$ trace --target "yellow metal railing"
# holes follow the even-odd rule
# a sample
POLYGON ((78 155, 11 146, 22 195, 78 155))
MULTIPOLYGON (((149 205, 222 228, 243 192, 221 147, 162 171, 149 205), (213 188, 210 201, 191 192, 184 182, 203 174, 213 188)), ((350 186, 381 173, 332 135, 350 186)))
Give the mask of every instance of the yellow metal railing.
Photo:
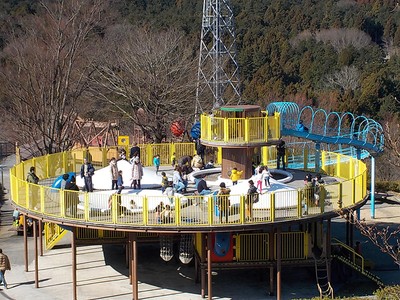
POLYGON ((56 224, 52 223, 46 223, 48 222, 44 223, 44 228, 45 248, 48 250, 52 249, 64 236, 64 235, 68 232, 56 224))
MULTIPOLYGON (((308 245, 307 234, 304 232, 282 232, 281 235, 281 256, 282 260, 303 259, 307 258, 308 254, 308 245)), ((275 252, 274 255, 275 259, 277 256, 277 247, 273 247, 275 252)), ((275 234, 274 238, 275 246, 277 242, 277 234, 275 234)))
POLYGON ((224 118, 211 115, 201 115, 201 124, 202 140, 212 142, 234 144, 263 143, 270 141, 278 140, 280 137, 280 123, 279 114, 271 116, 240 118, 224 118))
MULTIPOLYGON (((157 196, 141 196, 129 194, 115 195, 111 197, 106 193, 89 193, 59 190, 43 185, 30 184, 25 181, 26 175, 31 166, 36 166, 38 175, 42 179, 54 178, 68 171, 78 171, 81 164, 80 160, 89 153, 99 161, 93 161, 98 165, 105 165, 104 157, 115 156, 115 148, 105 148, 75 149, 71 151, 34 158, 15 165, 10 171, 10 183, 12 200, 16 205, 43 216, 48 216, 95 223, 100 224, 107 224, 158 227, 183 227, 216 226, 262 223, 280 220, 301 218, 305 215, 319 214, 329 210, 335 210, 350 206, 362 200, 367 194, 366 181, 367 169, 364 163, 353 158, 340 155, 323 152, 324 161, 331 163, 334 156, 333 167, 325 168, 325 172, 332 176, 342 177, 345 181, 323 185, 318 206, 313 201, 313 189, 304 189, 279 191, 260 195, 259 202, 251 207, 252 213, 252 218, 246 218, 246 213, 245 195, 229 195, 230 207, 221 212, 215 196, 189 196, 179 197, 157 196), (160 202, 171 204, 173 217, 163 220, 155 209, 160 202), (102 207, 99 203, 110 203, 110 207, 102 207), (79 202, 78 209, 74 206, 79 202)), ((150 158, 155 149, 167 156, 164 162, 169 163, 166 149, 172 149, 170 145, 152 145, 143 147, 141 156, 150 158)), ((194 150, 192 143, 174 144, 173 149, 178 153, 183 153, 194 150)))
POLYGON ((256 233, 252 234, 240 234, 236 235, 236 261, 266 261, 270 260, 269 247, 270 246, 269 239, 269 233, 256 233))
POLYGON ((363 256, 358 253, 352 248, 344 243, 333 237, 331 245, 332 247, 336 247, 340 249, 340 254, 338 255, 341 255, 348 259, 354 264, 359 266, 361 270, 362 273, 366 270, 364 269, 365 265, 365 261, 363 257, 363 256))

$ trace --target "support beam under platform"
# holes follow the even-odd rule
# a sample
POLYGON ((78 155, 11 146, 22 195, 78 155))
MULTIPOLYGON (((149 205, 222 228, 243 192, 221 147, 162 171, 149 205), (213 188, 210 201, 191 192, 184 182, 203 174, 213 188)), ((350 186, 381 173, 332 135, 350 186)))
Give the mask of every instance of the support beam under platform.
POLYGON ((137 234, 135 233, 130 233, 129 242, 129 246, 131 250, 132 255, 131 256, 131 272, 132 292, 132 297, 134 300, 138 300, 139 299, 138 294, 138 289, 137 268, 137 234))

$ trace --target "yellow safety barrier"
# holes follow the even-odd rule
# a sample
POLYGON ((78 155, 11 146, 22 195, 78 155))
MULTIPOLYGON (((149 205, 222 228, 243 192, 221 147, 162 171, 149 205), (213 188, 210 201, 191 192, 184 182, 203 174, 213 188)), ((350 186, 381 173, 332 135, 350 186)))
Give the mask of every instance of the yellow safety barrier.
POLYGON ((202 140, 215 143, 222 142, 226 144, 237 144, 260 143, 264 143, 270 141, 277 141, 280 137, 280 124, 279 115, 260 117, 234 118, 224 118, 211 115, 201 115, 201 124, 202 140))
MULTIPOLYGON (((282 232, 281 235, 281 256, 282 260, 303 259, 307 258, 308 253, 307 252, 307 234, 304 232, 282 232)), ((277 247, 274 247, 274 251, 275 259, 277 256, 277 247)), ((277 234, 275 234, 274 238, 275 246, 277 242, 277 234)))
MULTIPOLYGON (((90 154, 94 163, 98 165, 105 165, 104 157, 115 156, 116 148, 104 148, 76 149, 69 151, 30 159, 14 166, 10 171, 11 198, 16 205, 42 217, 49 216, 73 221, 88 222, 96 224, 123 225, 146 227, 192 227, 219 226, 261 223, 300 218, 309 215, 314 215, 351 206, 364 199, 367 194, 366 180, 367 174, 367 168, 363 162, 347 156, 322 152, 323 161, 333 163, 333 167, 323 166, 328 175, 342 177, 344 181, 323 185, 319 203, 314 203, 314 192, 313 188, 305 189, 278 191, 260 195, 259 202, 249 207, 245 206, 246 197, 242 194, 229 196, 229 207, 221 207, 218 197, 212 196, 185 196, 179 197, 157 196, 142 196, 126 194, 110 196, 102 192, 91 193, 67 191, 52 188, 48 186, 32 184, 25 181, 27 172, 31 166, 35 166, 42 183, 47 181, 50 186, 51 180, 68 171, 78 172, 80 168, 80 160, 90 154), (156 207, 161 203, 171 205, 171 213, 169 218, 163 218, 156 207), (98 209, 96 203, 109 203, 109 208, 98 209), (251 209, 251 218, 247 217, 251 209)), ((188 155, 194 152, 194 143, 172 144, 156 144, 143 146, 141 156, 149 161, 154 152, 161 153, 166 157, 164 163, 169 164, 171 149, 180 155, 188 155)), ((268 148, 262 152, 270 152, 268 148)))
POLYGON ((238 234, 236 237, 236 261, 266 261, 270 260, 269 247, 270 243, 269 242, 269 233, 256 233, 252 234, 238 234))
POLYGON ((59 241, 63 238, 67 231, 60 227, 56 224, 52 223, 46 223, 48 222, 44 223, 44 230, 45 244, 45 248, 48 250, 52 249, 58 242, 59 241))

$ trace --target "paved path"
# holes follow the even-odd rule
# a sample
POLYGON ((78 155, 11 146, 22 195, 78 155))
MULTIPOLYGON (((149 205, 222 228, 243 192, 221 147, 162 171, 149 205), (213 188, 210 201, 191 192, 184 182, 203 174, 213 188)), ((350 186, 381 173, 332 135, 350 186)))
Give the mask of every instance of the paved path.
MULTIPOLYGON (((67 236, 60 246, 50 251, 45 251, 44 256, 39 258, 39 289, 34 288, 33 242, 29 237, 30 256, 28 273, 24 271, 23 252, 23 238, 17 235, 11 224, 12 212, 10 201, 6 201, 1 209, 0 246, 11 259, 12 269, 6 273, 9 290, 0 289, 0 299, 38 299, 42 300, 53 299, 72 299, 71 252, 69 246, 69 237, 67 236)), ((128 270, 124 264, 125 254, 122 246, 92 246, 78 247, 77 261, 78 299, 131 299, 132 292, 128 276, 128 270)), ((168 263, 163 262, 159 256, 159 244, 141 245, 138 250, 139 258, 138 273, 140 299, 200 299, 200 285, 194 283, 194 267, 183 265, 174 260, 168 263)), ((266 270, 232 270, 218 272, 213 278, 213 289, 214 299, 275 299, 276 297, 267 295, 269 278, 266 270)), ((313 270, 285 268, 282 273, 282 287, 283 299, 309 298, 318 296, 313 270)), ((380 276, 385 283, 400 283, 400 272, 389 256, 382 253, 365 238, 355 231, 355 240, 363 241, 363 252, 366 258, 375 261, 376 274, 380 276)), ((334 283, 335 296, 357 295, 362 296, 371 295, 376 286, 367 279, 353 275, 347 283, 341 282, 334 283)), ((400 222, 400 204, 376 203, 376 217, 374 221, 397 227, 400 222)), ((332 235, 344 241, 345 222, 339 218, 333 221, 332 235)), ((369 205, 365 205, 361 212, 362 217, 367 219, 370 214, 369 205)), ((10 183, 7 171, 4 175, 5 186, 10 183)), ((12 159, 1 163, 12 165, 12 159)))

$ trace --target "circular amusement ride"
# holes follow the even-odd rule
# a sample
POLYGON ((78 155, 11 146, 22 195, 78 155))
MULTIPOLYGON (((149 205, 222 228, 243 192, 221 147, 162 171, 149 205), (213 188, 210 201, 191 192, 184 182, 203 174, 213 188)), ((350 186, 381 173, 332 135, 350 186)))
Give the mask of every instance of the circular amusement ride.
MULTIPOLYGON (((331 284, 331 274, 335 262, 344 263, 379 283, 380 281, 365 270, 362 257, 353 251, 351 218, 355 217, 353 213, 367 201, 367 168, 364 159, 371 158, 371 200, 373 205, 374 169, 374 157, 383 151, 383 131, 381 125, 368 118, 347 113, 328 112, 307 106, 302 108, 291 102, 274 102, 264 107, 240 104, 238 69, 236 61, 233 14, 228 1, 204 0, 196 106, 197 120, 190 133, 202 147, 206 147, 205 159, 215 161, 215 168, 197 170, 190 174, 189 181, 196 182, 204 177, 211 191, 208 195, 174 192, 166 193, 161 190, 161 171, 166 172, 167 177, 173 177, 172 158, 191 157, 196 151, 195 143, 140 144, 140 161, 143 166, 143 177, 138 185, 131 186, 132 162, 122 159, 117 162, 118 170, 122 171, 122 188, 117 192, 112 189, 110 159, 119 155, 117 147, 75 149, 18 162, 10 171, 11 198, 18 211, 34 221, 35 260, 38 260, 37 239, 44 227, 46 248, 51 249, 66 232, 71 232, 72 270, 73 296, 77 299, 76 246, 82 244, 125 244, 132 286, 132 297, 139 300, 138 277, 138 252, 143 243, 160 243, 160 257, 167 262, 175 256, 184 264, 194 264, 196 282, 200 283, 199 291, 203 297, 213 298, 211 274, 216 270, 264 268, 269 276, 269 293, 281 298, 281 268, 293 266, 315 268, 316 288, 321 296, 333 296, 334 288, 331 284), (248 196, 249 180, 259 181, 253 171, 253 164, 269 167, 272 176, 269 187, 259 186, 256 201, 248 196), (346 242, 337 241, 331 235, 331 220, 340 214, 347 217, 346 242), (79 173, 85 159, 91 162, 95 169, 92 179, 94 192, 81 191, 85 184, 79 173), (66 173, 69 181, 75 175, 80 191, 61 189, 61 177, 66 173), (204 104, 201 100, 202 94, 214 97, 213 107, 208 113, 200 111, 204 104), (26 182, 26 176, 32 166, 41 180, 38 184, 26 182), (161 170, 157 175, 152 165, 155 154, 160 156, 161 170), (237 170, 241 175, 234 185, 230 175, 237 170), (234 101, 226 101, 226 95, 232 96, 237 105, 227 105, 234 101), (319 179, 318 187, 312 184, 311 176, 319 179), (282 162, 283 169, 277 170, 277 162, 282 162), (339 247, 340 253, 333 251, 339 247), (281 149, 277 156, 277 147, 281 149)), ((172 134, 181 135, 185 131, 181 121, 176 121, 170 127, 172 134)), ((26 225, 24 226, 26 271, 28 262, 26 225)), ((129 153, 129 146, 125 137, 120 147, 129 153)), ((38 288, 38 265, 35 264, 35 281, 38 288)))
MULTIPOLYGON (((367 167, 361 159, 380 153, 383 147, 382 127, 372 120, 348 114, 330 113, 309 108, 300 109, 294 102, 271 103, 264 112, 256 105, 223 106, 212 114, 201 114, 200 141, 208 148, 214 148, 218 154, 213 158, 220 167, 194 171, 191 178, 205 177, 213 193, 204 196, 191 193, 164 194, 160 190, 161 175, 156 175, 150 159, 160 153, 162 168, 172 177, 171 156, 173 152, 179 157, 195 154, 195 143, 156 144, 140 145, 144 171, 141 188, 134 189, 129 186, 132 166, 128 160, 119 160, 117 164, 123 175, 125 187, 119 194, 111 188, 109 159, 118 155, 118 148, 85 148, 30 159, 19 163, 11 169, 11 198, 20 213, 44 225, 46 247, 51 248, 66 231, 72 232, 74 248, 81 242, 97 244, 108 243, 126 244, 128 258, 135 263, 130 264, 134 297, 138 298, 137 279, 137 248, 142 243, 158 241, 160 245, 160 256, 168 262, 175 254, 183 264, 194 261, 196 278, 201 284, 201 295, 212 295, 211 276, 213 270, 237 268, 264 268, 270 270, 270 292, 279 294, 281 268, 295 264, 302 266, 314 266, 318 275, 323 268, 325 274, 315 276, 321 293, 332 294, 334 290, 329 281, 333 257, 330 228, 331 219, 362 206, 367 198, 367 167), (248 179, 256 180, 252 170, 252 163, 256 159, 259 164, 270 167, 272 175, 270 187, 261 188, 257 203, 251 203, 251 219, 246 214, 249 209, 247 199, 248 179), (90 159, 96 170, 92 178, 94 192, 71 191, 58 188, 61 176, 66 173, 77 176, 77 185, 83 188, 84 184, 78 173, 85 158, 90 159), (275 172, 276 160, 276 145, 283 139, 294 138, 293 148, 288 141, 285 151, 286 170, 284 183, 275 172), (315 202, 315 186, 305 186, 297 176, 308 173, 321 174, 325 182, 319 193, 319 201, 315 202), (230 189, 226 210, 222 211, 217 192, 222 182, 230 189), (40 184, 28 183, 24 178, 33 165, 40 180, 40 184), (234 168, 243 172, 236 186, 227 174, 234 168), (169 206, 168 218, 163 218, 160 205, 169 206), (308 130, 300 131, 295 127, 301 120, 308 130), (299 137, 306 142, 297 146, 299 137), (176 242, 179 250, 174 252, 176 242)), ((343 242, 343 249, 351 249, 350 240, 348 246, 343 242)))

